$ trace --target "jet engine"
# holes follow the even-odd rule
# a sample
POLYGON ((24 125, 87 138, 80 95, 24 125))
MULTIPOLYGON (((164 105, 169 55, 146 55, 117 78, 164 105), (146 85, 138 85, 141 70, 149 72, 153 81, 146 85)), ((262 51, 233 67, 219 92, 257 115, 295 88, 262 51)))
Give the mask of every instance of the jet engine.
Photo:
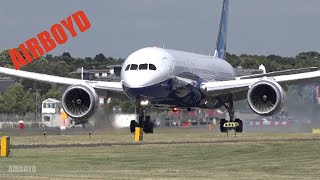
POLYGON ((91 87, 83 85, 72 85, 65 91, 62 97, 62 104, 63 108, 67 114, 71 117, 76 119, 87 118, 91 116, 95 111, 95 110, 98 106, 99 105, 98 96, 94 89, 91 87))
POLYGON ((247 95, 248 103, 251 109, 256 113, 263 116, 269 116, 274 114, 281 109, 285 98, 285 93, 282 87, 276 82, 272 80, 262 80, 253 84, 250 88, 247 95))

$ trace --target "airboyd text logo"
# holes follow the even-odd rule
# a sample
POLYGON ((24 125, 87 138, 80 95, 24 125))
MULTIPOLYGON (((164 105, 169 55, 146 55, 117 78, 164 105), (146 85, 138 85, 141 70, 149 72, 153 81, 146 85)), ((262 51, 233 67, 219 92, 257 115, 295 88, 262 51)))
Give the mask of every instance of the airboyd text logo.
POLYGON ((10 165, 8 169, 8 172, 13 173, 35 173, 37 170, 36 166, 22 166, 10 165))
POLYGON ((9 51, 10 56, 14 66, 17 70, 42 56, 47 53, 56 48, 57 44, 63 44, 67 42, 68 38, 66 31, 67 29, 72 37, 76 37, 77 33, 75 29, 74 21, 80 32, 83 32, 89 29, 91 26, 89 19, 83 11, 79 11, 63 20, 59 23, 52 25, 49 33, 48 31, 44 31, 38 34, 36 38, 31 38, 24 43, 20 44, 18 48, 14 48, 9 51))

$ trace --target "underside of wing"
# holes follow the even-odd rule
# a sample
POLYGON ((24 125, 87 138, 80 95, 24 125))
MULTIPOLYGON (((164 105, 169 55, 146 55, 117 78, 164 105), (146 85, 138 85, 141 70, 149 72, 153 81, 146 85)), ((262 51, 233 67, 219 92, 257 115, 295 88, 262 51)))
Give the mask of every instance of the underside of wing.
POLYGON ((267 80, 271 81, 276 82, 282 86, 290 85, 309 82, 320 80, 320 71, 311 71, 313 72, 308 72, 286 75, 273 76, 269 77, 265 76, 257 78, 239 79, 232 80, 228 81, 220 81, 208 82, 202 83, 201 88, 202 92, 208 96, 218 96, 222 94, 238 93, 241 92, 246 91, 254 84, 260 81, 267 80))
POLYGON ((77 79, 57 76, 38 73, 24 71, 20 70, 16 70, 8 68, 0 67, 0 74, 3 74, 11 76, 24 78, 28 79, 42 82, 52 84, 73 85, 77 85, 81 84, 84 85, 88 85, 98 90, 102 90, 114 92, 123 94, 123 90, 122 87, 121 82, 113 82, 97 81, 93 81, 77 79))

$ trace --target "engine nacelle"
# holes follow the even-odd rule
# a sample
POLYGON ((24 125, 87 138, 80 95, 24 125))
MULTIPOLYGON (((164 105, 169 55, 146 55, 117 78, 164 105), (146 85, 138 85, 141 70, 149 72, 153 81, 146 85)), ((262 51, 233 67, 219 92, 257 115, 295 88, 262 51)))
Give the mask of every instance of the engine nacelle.
POLYGON ((263 116, 269 116, 274 114, 279 111, 282 107, 285 97, 285 93, 282 87, 276 82, 272 80, 261 80, 252 85, 249 90, 247 95, 248 103, 251 109, 256 113, 263 116))
POLYGON ((62 105, 65 112, 71 117, 76 119, 87 118, 91 116, 95 111, 99 104, 98 96, 94 89, 91 87, 83 85, 73 85, 68 88, 64 93, 62 97, 62 105))

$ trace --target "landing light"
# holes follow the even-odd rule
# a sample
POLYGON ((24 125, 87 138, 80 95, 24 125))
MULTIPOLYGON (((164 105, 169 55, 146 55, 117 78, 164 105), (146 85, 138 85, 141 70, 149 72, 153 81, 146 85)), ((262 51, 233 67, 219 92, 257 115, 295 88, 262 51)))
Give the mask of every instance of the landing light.
POLYGON ((173 112, 177 112, 178 110, 178 108, 177 107, 173 107, 172 110, 173 112))
POLYGON ((149 103, 149 101, 147 100, 143 101, 141 101, 141 105, 143 106, 147 106, 149 103))

